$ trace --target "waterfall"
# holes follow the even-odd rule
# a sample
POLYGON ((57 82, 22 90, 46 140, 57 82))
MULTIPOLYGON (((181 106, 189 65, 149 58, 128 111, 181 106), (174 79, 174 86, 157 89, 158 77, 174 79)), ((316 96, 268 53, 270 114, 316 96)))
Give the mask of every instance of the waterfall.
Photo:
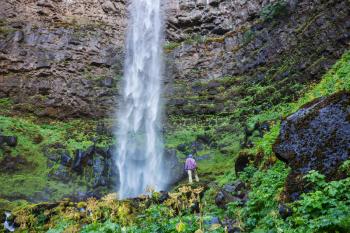
POLYGON ((128 31, 126 43, 126 54, 121 96, 118 113, 118 128, 116 133, 118 144, 118 148, 116 158, 116 163, 119 171, 120 181, 118 194, 120 198, 134 197, 144 193, 148 187, 158 190, 165 188, 166 182, 166 177, 162 163, 163 150, 162 139, 160 135, 161 123, 160 115, 161 107, 160 97, 161 93, 162 59, 162 22, 161 5, 160 0, 132 0, 129 10, 130 14, 128 25, 128 31))
POLYGON ((11 213, 9 212, 5 212, 5 214, 6 218, 4 223, 3 223, 5 230, 9 231, 10 232, 14 232, 15 230, 14 224, 9 222, 8 219, 11 215, 11 213))

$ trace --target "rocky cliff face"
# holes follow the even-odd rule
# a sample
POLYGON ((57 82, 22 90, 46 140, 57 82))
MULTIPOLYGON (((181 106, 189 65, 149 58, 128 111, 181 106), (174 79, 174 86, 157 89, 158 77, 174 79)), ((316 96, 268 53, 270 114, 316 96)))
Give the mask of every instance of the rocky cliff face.
POLYGON ((239 102, 247 97, 245 106, 255 106, 257 112, 267 109, 273 105, 282 101, 289 101, 297 96, 299 91, 308 83, 318 80, 322 75, 349 46, 349 2, 340 0, 324 1, 238 1, 213 1, 208 4, 196 3, 180 3, 178 10, 174 10, 169 18, 168 29, 168 37, 177 43, 169 43, 166 47, 168 62, 168 83, 166 93, 168 101, 168 111, 169 115, 175 114, 188 115, 226 114, 243 107, 239 102), (260 86, 261 94, 256 91, 252 86, 260 86), (275 95, 277 89, 281 92, 275 95))
POLYGON ((33 113, 38 116, 45 116, 59 118, 88 116, 93 117, 101 117, 111 112, 111 106, 115 106, 115 97, 117 92, 116 83, 121 72, 123 57, 123 49, 126 21, 125 2, 120 0, 112 1, 58 0, 54 1, 48 0, 38 1, 3 1, 0 11, 0 97, 10 97, 14 102, 14 110, 33 113))
MULTIPOLYGON (((216 0, 186 1, 171 0, 166 3, 166 34, 167 42, 165 46, 167 61, 165 85, 165 93, 168 114, 203 115, 232 112, 238 106, 238 102, 249 95, 254 96, 250 104, 257 105, 257 112, 284 98, 293 98, 304 85, 318 79, 325 70, 330 67, 348 46, 349 40, 349 2, 340 0, 324 1, 239 0, 229 1, 216 0), (258 84, 266 89, 258 95, 245 90, 252 84, 258 84), (266 94, 278 89, 283 91, 280 95, 272 96, 266 94)), ((34 113, 35 115, 57 118, 80 117, 84 116, 97 118, 109 116, 115 109, 118 81, 122 71, 124 37, 126 26, 126 3, 122 0, 83 1, 79 0, 50 0, 28 1, 5 1, 0 11, 1 24, 0 57, 0 97, 8 97, 14 101, 13 111, 34 113)))
POLYGON ((167 8, 167 38, 171 41, 182 41, 192 37, 195 33, 202 36, 216 36, 224 35, 228 32, 232 31, 236 31, 243 27, 250 26, 253 20, 259 17, 259 13, 263 7, 277 1, 275 0, 252 0, 254 1, 240 0, 227 1, 219 0, 199 0, 195 1, 177 0, 169 0, 167 8))

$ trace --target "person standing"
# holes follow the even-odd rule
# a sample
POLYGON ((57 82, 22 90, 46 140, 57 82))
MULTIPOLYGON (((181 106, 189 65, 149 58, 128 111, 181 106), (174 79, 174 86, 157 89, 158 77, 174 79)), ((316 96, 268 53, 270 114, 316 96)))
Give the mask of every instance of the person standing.
POLYGON ((191 153, 186 160, 185 165, 185 170, 187 171, 189 179, 189 184, 191 184, 193 183, 192 178, 192 174, 194 174, 196 182, 199 182, 199 178, 197 172, 197 165, 195 160, 192 155, 191 153))

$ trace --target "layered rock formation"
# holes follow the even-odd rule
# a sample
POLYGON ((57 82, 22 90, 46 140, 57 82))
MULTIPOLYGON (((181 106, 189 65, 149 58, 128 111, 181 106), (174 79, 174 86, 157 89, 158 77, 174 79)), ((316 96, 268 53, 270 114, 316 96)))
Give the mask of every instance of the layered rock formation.
POLYGON ((180 3, 179 9, 174 16, 169 17, 169 38, 182 42, 168 44, 168 82, 166 94, 168 101, 168 113, 194 115, 228 113, 239 107, 238 102, 247 97, 247 105, 256 105, 256 111, 262 111, 279 102, 293 100, 305 84, 318 80, 322 75, 349 46, 349 40, 350 36, 348 15, 350 7, 348 1, 334 0, 325 2, 321 1, 254 1, 237 1, 215 1, 207 5, 191 3, 180 3), (264 89, 261 93, 249 92, 250 86, 258 85, 264 89), (279 93, 274 92, 279 89, 279 93))
POLYGON ((0 11, 1 26, 0 35, 0 97, 10 97, 14 102, 14 109, 23 112, 31 112, 38 116, 45 116, 59 118, 88 116, 93 117, 102 117, 110 113, 115 105, 115 97, 117 93, 116 83, 122 69, 124 39, 126 19, 125 5, 124 1, 86 1, 68 0, 60 1, 43 0, 39 1, 3 1, 0 11))
MULTIPOLYGON (((277 89, 282 89, 281 95, 268 98, 264 92, 254 98, 259 110, 269 108, 268 102, 276 103, 283 98, 293 98, 303 85, 319 78, 349 45, 349 24, 347 19, 349 8, 348 1, 334 0, 325 2, 315 1, 265 1, 261 0, 247 1, 243 0, 227 1, 216 0, 204 1, 184 1, 170 0, 166 6, 166 49, 167 65, 165 75, 165 93, 168 114, 213 114, 230 112, 237 107, 237 100, 252 94, 244 91, 248 85, 257 84, 268 87, 267 93, 277 89)), ((61 118, 86 116, 91 117, 105 117, 112 113, 116 104, 117 82, 122 72, 123 50, 126 19, 126 2, 119 0, 82 1, 74 0, 58 1, 43 0, 33 1, 4 2, 0 12, 1 23, 0 62, 0 97, 10 97, 14 102, 14 110, 33 113, 38 116, 61 118)))

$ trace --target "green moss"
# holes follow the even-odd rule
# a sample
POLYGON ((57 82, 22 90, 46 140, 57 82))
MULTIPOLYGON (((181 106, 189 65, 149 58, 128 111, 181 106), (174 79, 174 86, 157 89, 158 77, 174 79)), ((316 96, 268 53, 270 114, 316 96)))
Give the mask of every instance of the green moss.
POLYGON ((11 111, 11 109, 13 105, 13 101, 9 98, 0 98, 0 114, 2 115, 9 114, 11 111))
POLYGON ((181 43, 177 42, 167 42, 164 46, 164 48, 165 52, 169 53, 170 52, 177 48, 177 47, 181 46, 181 43))
POLYGON ((256 35, 255 36, 255 32, 249 29, 249 30, 246 31, 243 35, 243 41, 242 41, 244 45, 245 45, 252 41, 256 35))
POLYGON ((7 36, 15 31, 13 28, 6 26, 0 26, 0 37, 7 37, 7 36))
MULTIPOLYGON (((52 144, 59 143, 66 147, 70 154, 73 155, 76 149, 85 149, 94 143, 90 140, 97 136, 95 129, 96 121, 73 120, 68 122, 53 121, 45 124, 35 122, 36 118, 23 118, 0 116, 0 125, 5 135, 14 135, 18 137, 18 145, 10 151, 12 155, 21 155, 34 164, 34 167, 30 170, 23 170, 12 174, 2 173, 0 177, 1 190, 0 191, 0 197, 15 199, 27 198, 35 196, 37 192, 43 191, 46 188, 54 190, 49 199, 57 199, 76 190, 81 189, 79 184, 72 182, 68 184, 64 184, 54 181, 48 179, 48 175, 51 169, 47 168, 47 159, 44 154, 45 147, 52 144), (36 139, 39 134, 42 140, 39 144, 36 139)), ((112 143, 111 138, 100 135, 98 146, 107 145, 112 143)), ((86 182, 83 178, 81 181, 83 185, 86 182)))

